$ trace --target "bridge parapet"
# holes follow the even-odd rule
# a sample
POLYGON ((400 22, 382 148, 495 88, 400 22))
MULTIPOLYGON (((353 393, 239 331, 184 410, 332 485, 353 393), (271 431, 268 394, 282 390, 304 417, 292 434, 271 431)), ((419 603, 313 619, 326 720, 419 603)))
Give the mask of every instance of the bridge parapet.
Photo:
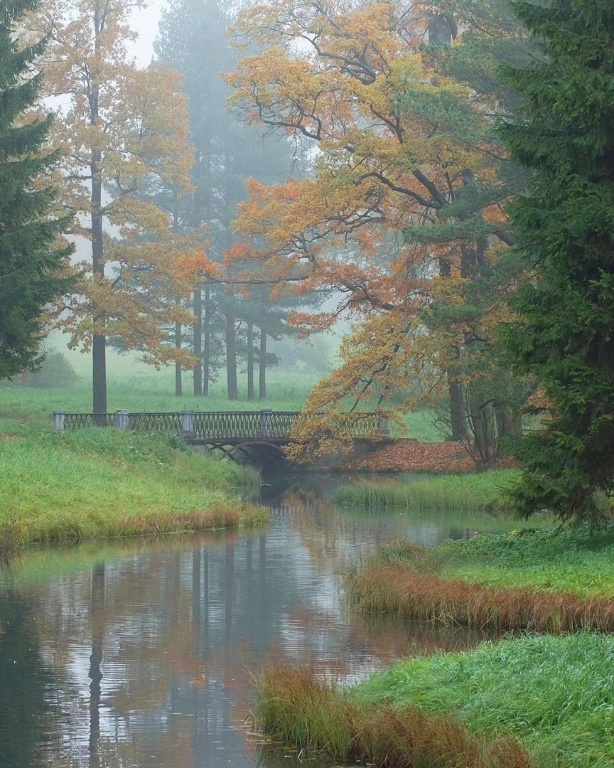
MULTIPOLYGON (((54 431, 72 430, 92 426, 112 427, 140 432, 155 432, 204 441, 230 441, 263 439, 275 441, 292 441, 292 427, 301 416, 302 412, 265 410, 255 411, 226 411, 204 412, 193 411, 173 412, 151 412, 131 413, 124 409, 116 412, 103 414, 54 412, 54 431)), ((354 414, 331 414, 328 428, 337 434, 356 438, 387 435, 387 425, 378 414, 361 412, 354 414)))

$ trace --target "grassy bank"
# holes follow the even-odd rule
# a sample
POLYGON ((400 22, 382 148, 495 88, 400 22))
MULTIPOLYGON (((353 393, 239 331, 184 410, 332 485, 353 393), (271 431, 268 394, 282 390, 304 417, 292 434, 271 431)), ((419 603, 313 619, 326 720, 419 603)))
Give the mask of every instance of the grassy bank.
POLYGON ((348 597, 358 609, 368 612, 388 612, 418 619, 473 626, 490 626, 499 630, 524 629, 553 632, 574 631, 585 627, 609 631, 614 631, 614 574, 611 566, 614 556, 614 527, 598 532, 583 529, 557 532, 551 529, 517 532, 500 536, 481 535, 469 541, 446 542, 434 550, 428 550, 409 544, 402 543, 381 547, 365 565, 348 576, 346 585, 348 597))
POLYGON ((381 480, 361 479, 352 484, 341 487, 334 494, 334 501, 339 504, 348 504, 370 508, 397 508, 406 509, 471 511, 476 510, 494 510, 503 508, 504 504, 502 496, 503 489, 511 483, 516 475, 516 470, 493 470, 485 473, 435 476, 407 474, 393 480, 381 480))
POLYGON ((393 707, 383 697, 375 707, 363 701, 360 697, 326 684, 307 671, 285 667, 273 667, 266 670, 257 682, 258 702, 255 727, 269 738, 305 751, 308 758, 316 752, 343 764, 359 763, 384 768, 528 768, 533 765, 526 751, 516 742, 508 738, 491 740, 473 732, 455 715, 447 713, 441 716, 427 714, 418 706, 393 707))
POLYGON ((256 474, 230 463, 222 463, 195 453, 177 441, 160 436, 127 434, 118 431, 91 428, 59 435, 43 432, 31 438, 0 441, 0 448, 4 477, 0 487, 0 539, 8 546, 21 546, 27 543, 91 537, 129 535, 234 526, 262 521, 266 516, 265 510, 241 503, 239 487, 248 483, 253 491, 259 481, 256 474))
POLYGON ((259 681, 258 727, 271 737, 307 750, 318 750, 341 762, 363 760, 374 766, 452 768, 604 768, 613 764, 612 713, 614 709, 614 688, 611 684, 611 666, 614 661, 614 637, 584 633, 572 636, 530 636, 483 644, 473 651, 409 659, 347 691, 323 683, 302 669, 269 668, 259 681))
POLYGON ((584 598, 614 598, 614 524, 602 529, 583 528, 553 531, 550 527, 539 530, 520 530, 505 536, 478 536, 469 541, 447 542, 438 548, 442 577, 460 579, 467 583, 502 588, 523 588, 548 593, 562 593, 584 598))

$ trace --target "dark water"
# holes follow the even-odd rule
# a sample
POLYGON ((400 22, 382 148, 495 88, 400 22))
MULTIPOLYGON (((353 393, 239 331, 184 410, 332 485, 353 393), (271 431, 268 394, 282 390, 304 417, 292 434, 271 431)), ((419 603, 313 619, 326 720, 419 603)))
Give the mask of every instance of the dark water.
POLYGON ((270 526, 264 531, 193 537, 169 537, 149 542, 125 541, 35 552, 0 579, 0 768, 212 768, 231 765, 237 768, 287 766, 299 761, 278 750, 262 752, 249 727, 254 694, 250 675, 269 661, 316 664, 322 672, 351 682, 405 655, 466 647, 479 641, 480 636, 445 632, 394 621, 371 622, 346 610, 340 590, 340 575, 346 567, 379 542, 402 536, 431 546, 446 537, 460 537, 467 528, 510 527, 496 518, 336 511, 320 497, 327 494, 323 478, 310 489, 289 492, 275 502, 270 526))

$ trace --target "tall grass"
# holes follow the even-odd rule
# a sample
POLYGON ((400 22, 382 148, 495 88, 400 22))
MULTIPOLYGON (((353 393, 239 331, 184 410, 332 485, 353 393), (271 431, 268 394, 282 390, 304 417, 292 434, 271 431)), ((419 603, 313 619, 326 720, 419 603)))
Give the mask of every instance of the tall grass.
POLYGON ((481 510, 489 511, 504 508, 502 492, 513 480, 516 474, 515 470, 493 470, 486 473, 437 476, 413 475, 408 474, 393 480, 368 480, 362 479, 352 484, 338 488, 335 492, 333 498, 336 503, 372 508, 389 508, 468 511, 481 510))
POLYGON ((614 637, 583 632, 577 635, 529 636, 483 644, 473 651, 404 660, 358 687, 354 693, 366 706, 378 707, 385 703, 397 707, 418 706, 427 714, 454 713, 472 730, 493 738, 505 736, 518 740, 529 750, 537 766, 568 768, 603 768, 614 765, 614 741, 612 737, 612 714, 614 710, 614 686, 612 682, 612 665, 614 661, 614 637))
POLYGON ((327 685, 308 670, 277 666, 266 669, 256 683, 258 698, 255 725, 269 737, 308 752, 316 751, 341 762, 365 762, 369 765, 391 768, 529 768, 531 762, 527 753, 517 742, 508 738, 489 740, 472 732, 454 715, 427 715, 418 707, 397 708, 380 702, 377 707, 366 706, 356 699, 350 697, 334 685, 327 685))
POLYGON ((90 428, 67 434, 43 434, 34 439, 0 442, 0 453, 4 475, 0 488, 0 539, 5 542, 5 548, 37 541, 52 541, 100 536, 132 535, 230 526, 261 521, 267 516, 263 509, 246 507, 239 497, 238 485, 247 480, 253 487, 259 480, 254 472, 196 454, 177 442, 160 436, 127 434, 114 430, 90 428))
POLYGON ((531 636, 484 643, 472 651, 406 659, 363 683, 346 690, 327 684, 310 671, 282 666, 268 667, 256 682, 258 698, 256 725, 266 736, 309 752, 319 751, 339 762, 360 762, 388 768, 556 768, 605 768, 614 764, 614 742, 612 738, 612 713, 614 709, 614 687, 611 682, 611 670, 614 659, 614 637, 584 632, 574 636, 531 636))
POLYGON ((346 592, 353 606, 365 612, 385 612, 420 621, 437 621, 445 624, 484 628, 488 627, 501 631, 521 629, 542 632, 574 632, 584 628, 614 632, 614 599, 602 598, 582 598, 565 594, 551 594, 525 589, 500 589, 469 584, 462 581, 441 578, 437 576, 412 573, 398 566, 381 565, 358 572, 346 580, 346 592))
POLYGON ((543 632, 574 632, 586 627, 606 631, 614 631, 614 527, 599 532, 579 529, 563 532, 549 530, 516 532, 506 535, 482 535, 468 541, 446 542, 433 550, 402 542, 391 543, 376 550, 361 567, 346 576, 346 595, 357 608, 368 613, 390 613, 414 619, 500 630, 527 629, 543 632))

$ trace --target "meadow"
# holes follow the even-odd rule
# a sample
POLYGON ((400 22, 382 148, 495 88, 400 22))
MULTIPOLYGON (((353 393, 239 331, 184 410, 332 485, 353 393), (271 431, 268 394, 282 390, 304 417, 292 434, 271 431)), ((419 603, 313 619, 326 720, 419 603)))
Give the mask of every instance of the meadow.
MULTIPOLYGON (((169 367, 158 370, 141 362, 135 355, 118 353, 112 349, 107 352, 108 392, 108 411, 127 410, 134 412, 254 410, 267 409, 293 411, 301 411, 312 387, 317 383, 322 374, 308 369, 272 367, 267 373, 267 400, 247 400, 245 382, 239 381, 239 399, 231 402, 227 397, 223 370, 217 381, 211 385, 209 396, 203 397, 193 395, 191 373, 183 372, 183 397, 175 397, 175 371, 169 367)), ((72 369, 66 376, 50 377, 41 381, 48 386, 26 386, 19 382, 0 382, 0 433, 25 435, 37 433, 42 426, 51 424, 51 415, 54 410, 83 413, 91 412, 91 356, 62 349, 62 353, 72 369)), ((439 441, 443 438, 428 410, 407 415, 405 419, 409 435, 421 441, 439 441)))

